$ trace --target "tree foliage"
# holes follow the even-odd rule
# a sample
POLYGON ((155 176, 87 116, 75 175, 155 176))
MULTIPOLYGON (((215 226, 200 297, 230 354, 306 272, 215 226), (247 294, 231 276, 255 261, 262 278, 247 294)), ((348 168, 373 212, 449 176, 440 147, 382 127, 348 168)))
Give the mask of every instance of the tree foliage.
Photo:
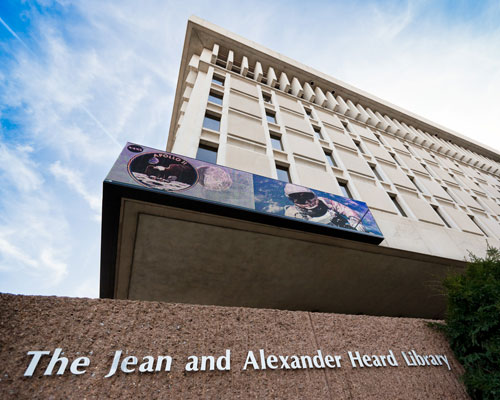
POLYGON ((464 381, 469 393, 473 399, 500 399, 500 250, 488 246, 486 257, 482 259, 470 254, 470 260, 465 273, 448 277, 443 283, 448 295, 448 303, 445 329, 452 348, 457 358, 465 368, 464 381))

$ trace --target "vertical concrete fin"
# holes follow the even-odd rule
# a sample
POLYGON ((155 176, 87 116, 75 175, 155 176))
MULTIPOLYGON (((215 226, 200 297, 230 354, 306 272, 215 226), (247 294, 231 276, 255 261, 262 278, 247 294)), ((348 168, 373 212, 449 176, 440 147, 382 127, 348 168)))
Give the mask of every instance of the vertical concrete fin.
POLYGON ((261 63, 257 61, 254 68, 254 77, 257 82, 261 82, 263 75, 263 71, 261 63))
POLYGON ((214 44, 211 57, 211 63, 214 65, 218 57, 219 51, 219 46, 218 44, 214 44))
POLYGON ((279 82, 280 84, 280 90, 285 91, 283 92, 288 92, 288 91, 290 88, 290 84, 289 80, 287 76, 283 71, 280 76, 279 82))
POLYGON ((293 77, 291 84, 292 95, 299 97, 301 97, 303 94, 303 90, 302 86, 299 81, 296 77, 293 77))
POLYGON ((327 99, 325 95, 320 87, 316 87, 314 91, 315 93, 315 103, 322 107, 323 107, 326 105, 327 99))
POLYGON ((327 98, 326 107, 329 109, 333 111, 338 107, 338 103, 333 95, 330 91, 327 91, 326 94, 326 100, 327 98))
POLYGON ((315 94, 312 88, 309 83, 305 82, 303 86, 304 92, 303 96, 305 100, 312 102, 314 102, 315 98, 315 94))

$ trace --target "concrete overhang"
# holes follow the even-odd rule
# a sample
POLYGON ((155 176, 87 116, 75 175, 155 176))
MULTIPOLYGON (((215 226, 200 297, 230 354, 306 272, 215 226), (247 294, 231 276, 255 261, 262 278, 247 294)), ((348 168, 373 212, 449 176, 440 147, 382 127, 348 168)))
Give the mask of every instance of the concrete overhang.
POLYGON ((254 42, 244 38, 196 16, 191 16, 188 21, 176 90, 167 146, 167 151, 171 151, 178 121, 182 98, 185 88, 189 62, 193 54, 200 55, 204 47, 212 50, 214 43, 247 57, 250 65, 254 65, 256 61, 260 61, 265 72, 270 65, 276 70, 278 76, 283 72, 304 82, 314 81, 317 86, 328 91, 334 90, 336 95, 341 95, 345 100, 349 99, 355 104, 360 104, 389 117, 435 135, 446 141, 450 141, 465 148, 496 161, 500 163, 500 153, 496 150, 411 112, 342 81, 314 69, 254 42))
POLYGON ((258 215, 189 199, 165 195, 113 183, 104 182, 101 261, 101 297, 229 306, 236 306, 391 316, 443 318, 446 298, 441 294, 441 281, 448 273, 462 270, 466 266, 463 262, 399 250, 331 236, 331 231, 297 222, 258 215))

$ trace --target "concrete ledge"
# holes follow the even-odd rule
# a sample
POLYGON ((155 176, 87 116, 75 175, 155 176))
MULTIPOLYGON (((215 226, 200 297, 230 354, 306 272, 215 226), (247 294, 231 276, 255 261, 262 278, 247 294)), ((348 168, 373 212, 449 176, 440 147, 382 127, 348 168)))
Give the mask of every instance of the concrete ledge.
POLYGON ((151 302, 24 296, 0 294, 0 378, 1 398, 78 398, 97 399, 106 398, 235 399, 239 398, 328 399, 468 399, 459 378, 462 369, 453 356, 444 337, 420 319, 374 317, 256 309, 185 305, 151 302), (340 356, 340 368, 316 368, 282 369, 280 362, 277 369, 243 368, 251 350, 260 362, 259 349, 268 355, 288 357, 289 364, 293 355, 328 355, 340 356), (137 364, 129 374, 119 371, 105 379, 117 350, 122 350, 122 358, 135 355, 141 364, 145 356, 172 356, 171 371, 139 372, 137 364), (230 370, 186 372, 185 367, 190 355, 212 355, 217 358, 224 354, 230 349, 230 370), (399 366, 352 367, 349 352, 379 357, 392 351, 399 366), (432 354, 445 356, 449 365, 407 366, 401 351, 407 354, 412 350, 421 355, 432 354), (69 360, 66 370, 60 375, 55 375, 61 364, 57 363, 51 375, 44 375, 55 348, 60 348, 69 360), (43 357, 31 376, 23 376, 32 358, 27 351, 50 350, 50 355, 43 357), (90 365, 79 369, 85 373, 76 376, 70 372, 70 364, 78 357, 88 357, 90 365))

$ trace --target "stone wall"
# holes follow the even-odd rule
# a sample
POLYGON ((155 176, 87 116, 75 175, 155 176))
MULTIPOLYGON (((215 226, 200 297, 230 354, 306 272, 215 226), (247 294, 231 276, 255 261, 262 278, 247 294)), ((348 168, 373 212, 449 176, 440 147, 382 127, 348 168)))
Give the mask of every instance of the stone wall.
POLYGON ((151 302, 1 295, 0 302, 0 398, 29 398, 100 398, 249 399, 468 399, 459 377, 463 370, 453 356, 444 337, 420 319, 375 317, 241 308, 232 308, 151 302), (202 356, 214 355, 215 371, 185 371, 191 355, 202 356), (50 375, 44 375, 57 347, 63 350, 59 357, 68 357, 68 364, 61 375, 56 375, 62 364, 56 363, 50 375), (27 351, 50 351, 49 355, 43 356, 31 376, 24 376, 33 358, 27 351), (171 371, 164 371, 168 358, 164 359, 160 371, 146 372, 156 368, 158 356, 171 356, 171 371), (117 371, 107 378, 117 350, 122 351, 117 371), (348 352, 373 366, 353 367, 348 352), (402 351, 409 361, 434 363, 439 365, 407 366, 402 351), (137 366, 131 357, 123 364, 125 369, 134 371, 127 374, 121 370, 122 360, 129 356, 137 356, 137 366), (265 370, 261 369, 261 348, 267 361, 265 370), (249 355, 250 350, 255 357, 255 363, 249 355))

